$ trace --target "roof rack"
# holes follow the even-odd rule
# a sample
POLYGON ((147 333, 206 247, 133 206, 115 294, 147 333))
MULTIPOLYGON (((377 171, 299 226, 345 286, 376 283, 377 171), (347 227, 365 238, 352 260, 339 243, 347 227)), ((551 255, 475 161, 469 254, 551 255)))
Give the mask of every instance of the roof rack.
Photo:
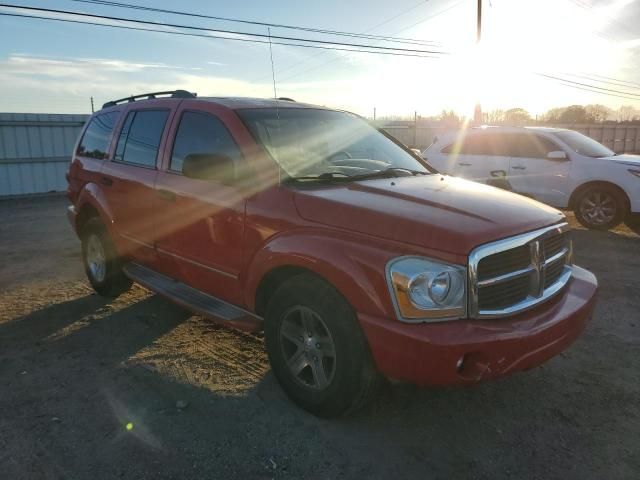
POLYGON ((134 102, 138 99, 154 99, 161 95, 170 95, 170 98, 196 98, 197 94, 189 92, 185 90, 176 90, 172 91, 164 91, 141 94, 123 98, 111 101, 104 103, 102 109, 106 108, 111 107, 123 102, 134 102))

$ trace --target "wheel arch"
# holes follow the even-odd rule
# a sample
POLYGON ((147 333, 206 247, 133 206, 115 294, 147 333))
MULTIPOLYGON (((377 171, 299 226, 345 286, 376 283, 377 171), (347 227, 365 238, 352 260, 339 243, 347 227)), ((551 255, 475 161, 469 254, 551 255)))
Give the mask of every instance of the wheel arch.
POLYGON ((582 194, 589 189, 595 187, 606 187, 614 189, 620 193, 625 202, 626 211, 628 212, 630 208, 630 198, 626 191, 618 185, 608 181, 595 180, 586 182, 575 188, 571 194, 568 205, 569 209, 573 211, 577 208, 577 201, 582 194))
POLYGON ((76 230, 80 236, 86 224, 90 219, 95 218, 100 218, 100 214, 97 208, 92 204, 86 201, 80 208, 77 215, 76 222, 76 230))
POLYGON ((79 194, 76 203, 76 207, 79 212, 75 221, 76 233, 81 234, 82 228, 88 219, 98 217, 106 227, 109 233, 113 235, 113 229, 114 225, 112 213, 108 205, 106 197, 98 185, 91 183, 87 183, 82 189, 79 194))
POLYGON ((364 247, 361 241, 357 243, 316 231, 298 232, 284 234, 268 242, 253 256, 244 273, 245 295, 245 306, 259 315, 264 315, 270 296, 285 281, 296 275, 308 273, 324 281, 337 291, 352 307, 355 311, 387 316, 394 314, 385 277, 381 273, 390 257, 396 256, 391 251, 376 251, 371 248, 364 247))

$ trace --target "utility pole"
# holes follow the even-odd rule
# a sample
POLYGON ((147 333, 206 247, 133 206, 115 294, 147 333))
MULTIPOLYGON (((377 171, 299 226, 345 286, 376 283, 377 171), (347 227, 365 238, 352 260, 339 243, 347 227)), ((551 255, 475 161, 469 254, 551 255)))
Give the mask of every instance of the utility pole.
POLYGON ((482 16, 482 0, 477 0, 477 38, 476 43, 479 44, 481 40, 481 36, 482 24, 481 20, 482 16))
POLYGON ((376 107, 374 107, 373 110, 373 119, 375 122, 376 118, 376 107))
POLYGON ((417 111, 414 111, 414 138, 413 147, 416 147, 417 145, 417 111))
MULTIPOLYGON (((476 45, 479 46, 480 45, 482 29, 482 0, 477 0, 477 32, 476 45)), ((479 97, 475 106, 474 115, 474 122, 477 126, 482 123, 482 110, 481 105, 479 97)), ((476 72, 474 73, 482 75, 482 72, 476 72)), ((480 65, 480 69, 482 70, 484 66, 480 65)))
POLYGON ((90 97, 91 105, 91 111, 93 115, 94 112, 94 100, 92 96, 90 97))

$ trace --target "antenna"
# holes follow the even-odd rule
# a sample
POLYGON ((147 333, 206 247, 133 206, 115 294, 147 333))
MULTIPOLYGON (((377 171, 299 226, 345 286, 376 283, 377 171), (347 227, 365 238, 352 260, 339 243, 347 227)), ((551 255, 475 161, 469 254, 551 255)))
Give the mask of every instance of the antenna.
MULTIPOLYGON (((273 56, 270 27, 267 27, 269 39, 270 58, 271 64, 274 95, 276 105, 276 113, 278 130, 280 129, 279 104, 277 93, 275 75, 275 70, 273 56)), ((281 179, 282 167, 278 162, 278 183, 281 184, 281 179)))
POLYGON ((277 104, 278 98, 276 86, 275 73, 275 69, 274 64, 272 47, 271 36, 270 28, 268 27, 267 27, 269 39, 270 57, 272 73, 272 74, 274 97, 276 100, 276 106, 277 104))

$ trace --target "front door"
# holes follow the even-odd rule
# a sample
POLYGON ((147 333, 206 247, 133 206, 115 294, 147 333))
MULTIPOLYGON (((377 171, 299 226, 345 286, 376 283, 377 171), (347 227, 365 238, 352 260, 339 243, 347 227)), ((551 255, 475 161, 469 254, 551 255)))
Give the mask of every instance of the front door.
POLYGON ((191 154, 210 155, 225 155, 232 159, 238 171, 244 159, 233 137, 215 112, 215 106, 211 106, 209 112, 181 107, 178 111, 175 124, 170 135, 174 142, 167 151, 164 171, 159 173, 156 181, 157 239, 157 248, 164 273, 193 287, 238 304, 243 302, 241 290, 238 278, 242 267, 242 248, 244 229, 244 200, 241 189, 232 182, 226 184, 219 181, 194 179, 184 176, 182 167, 186 157, 191 154))
POLYGON ((568 198, 566 185, 571 163, 568 159, 547 159, 548 152, 563 150, 557 144, 547 137, 533 133, 519 133, 514 135, 511 142, 513 149, 510 160, 509 181, 514 191, 536 199, 544 203, 557 207, 566 207, 568 203, 568 198))

